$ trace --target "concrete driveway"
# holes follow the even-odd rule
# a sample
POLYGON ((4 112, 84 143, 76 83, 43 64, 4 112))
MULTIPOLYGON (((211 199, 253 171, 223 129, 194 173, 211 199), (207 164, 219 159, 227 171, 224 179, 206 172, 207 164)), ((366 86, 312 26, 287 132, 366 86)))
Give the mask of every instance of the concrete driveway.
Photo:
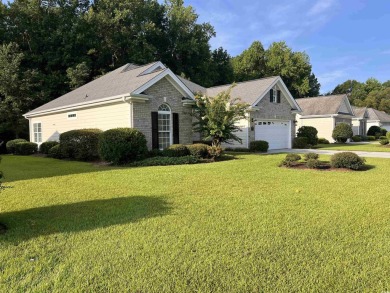
MULTIPOLYGON (((270 150, 269 149, 268 154, 291 153, 298 153, 302 154, 312 152, 325 155, 332 155, 337 153, 346 152, 346 151, 325 150, 309 149, 281 149, 279 150, 270 150)), ((390 159, 390 152, 375 152, 355 151, 349 151, 347 152, 352 152, 362 157, 381 158, 383 158, 390 159)))

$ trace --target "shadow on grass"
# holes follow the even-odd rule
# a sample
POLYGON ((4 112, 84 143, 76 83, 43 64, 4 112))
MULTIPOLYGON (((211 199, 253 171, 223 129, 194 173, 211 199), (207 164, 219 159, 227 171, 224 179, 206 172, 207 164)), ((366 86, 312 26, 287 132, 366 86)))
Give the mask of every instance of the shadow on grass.
POLYGON ((6 225, 7 231, 4 235, 0 235, 0 240, 15 242, 19 242, 33 238, 58 233, 64 233, 85 231, 109 227, 115 225, 137 222, 143 219, 162 216, 168 214, 171 208, 167 202, 162 197, 150 196, 134 196, 126 197, 87 201, 61 205, 48 206, 0 214, 0 222, 6 225))

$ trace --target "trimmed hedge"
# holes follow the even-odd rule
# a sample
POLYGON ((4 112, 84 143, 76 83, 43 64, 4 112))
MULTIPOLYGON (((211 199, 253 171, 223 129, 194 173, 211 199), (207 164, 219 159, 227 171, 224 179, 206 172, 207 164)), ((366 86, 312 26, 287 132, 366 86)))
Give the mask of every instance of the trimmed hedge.
POLYGON ((30 142, 19 142, 14 145, 16 155, 31 155, 38 152, 38 146, 36 143, 30 142))
POLYGON ((356 135, 352 137, 352 141, 355 142, 361 142, 362 141, 362 137, 360 135, 356 135))
POLYGON ((386 138, 382 139, 378 142, 382 145, 388 145, 389 144, 389 140, 386 138))
POLYGON ((63 158, 62 152, 59 144, 58 144, 54 146, 48 151, 48 156, 52 158, 61 159, 63 158))
POLYGON ((336 125, 332 133, 332 137, 339 143, 345 143, 350 137, 351 139, 353 135, 353 131, 352 128, 349 124, 343 123, 339 123, 341 124, 336 125))
POLYGON ((131 163, 130 165, 135 167, 148 166, 163 166, 174 165, 191 164, 195 164, 199 162, 199 159, 193 156, 184 156, 180 157, 155 157, 149 158, 131 163))
POLYGON ((239 147, 237 148, 225 148, 224 150, 228 152, 251 152, 249 148, 239 147))
POLYGON ((318 132, 316 128, 311 126, 303 126, 298 129, 296 137, 306 137, 308 140, 308 144, 313 145, 313 146, 318 144, 318 138, 317 136, 318 132))
POLYGON ((171 145, 163 151, 163 156, 168 157, 181 157, 190 155, 190 152, 186 145, 180 144, 174 144, 172 145, 171 145))
POLYGON ((317 169, 321 166, 321 162, 317 159, 308 159, 306 163, 306 167, 312 169, 317 169))
POLYGON ((381 128, 378 126, 371 126, 367 132, 367 136, 373 136, 377 137, 381 136, 381 128))
POLYGON ((116 164, 123 164, 137 160, 142 158, 148 153, 147 146, 147 142, 145 137, 143 133, 135 129, 129 128, 116 128, 105 131, 101 134, 98 146, 98 150, 100 155, 102 159, 116 164))
POLYGON ((356 154, 351 152, 341 152, 343 153, 338 153, 332 156, 330 162, 332 167, 335 168, 347 168, 353 170, 358 170, 362 168, 365 164, 365 159, 360 157, 356 154))
POLYGON ((308 138, 304 137, 296 137, 293 142, 293 148, 302 149, 307 148, 309 144, 308 142, 308 138))
POLYGON ((249 147, 250 151, 255 152, 267 152, 269 148, 269 143, 267 141, 259 140, 258 141, 254 141, 250 142, 250 146, 249 147))
POLYGON ((319 158, 319 154, 315 153, 308 153, 304 154, 304 157, 305 161, 308 161, 313 159, 316 160, 319 158))
POLYGON ((319 138, 318 141, 319 144, 330 144, 329 140, 328 140, 324 138, 319 138))
POLYGON ((209 146, 207 144, 203 144, 200 143, 196 144, 188 145, 186 146, 190 154, 191 155, 195 157, 202 158, 208 158, 209 155, 208 150, 209 146))
POLYGON ((59 142, 55 141, 46 141, 48 142, 44 142, 40 145, 39 150, 39 152, 43 154, 48 154, 50 149, 55 146, 59 144, 59 142))
POLYGON ((376 137, 374 136, 367 136, 367 140, 370 141, 375 141, 376 139, 376 137))
POLYGON ((78 160, 87 161, 94 160, 99 158, 98 147, 99 139, 102 131, 98 129, 82 129, 78 130, 73 130, 60 134, 60 146, 62 153, 64 157, 78 160))
POLYGON ((301 156, 297 154, 293 153, 289 153, 291 154, 287 154, 285 158, 279 165, 281 168, 281 166, 290 167, 294 166, 301 160, 301 156))
POLYGON ((15 154, 16 148, 15 150, 15 146, 17 143, 21 143, 28 142, 27 140, 23 139, 13 139, 15 140, 11 140, 6 143, 6 148, 8 153, 13 154, 15 154))
POLYGON ((390 133, 389 131, 386 135, 386 138, 389 139, 390 142, 390 133))

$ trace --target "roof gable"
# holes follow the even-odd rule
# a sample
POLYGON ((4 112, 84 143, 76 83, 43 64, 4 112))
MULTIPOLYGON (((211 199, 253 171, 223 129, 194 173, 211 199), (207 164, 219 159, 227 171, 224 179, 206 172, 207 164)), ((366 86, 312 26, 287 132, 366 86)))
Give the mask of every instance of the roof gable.
POLYGON ((332 96, 324 96, 309 98, 302 98, 296 100, 299 105, 303 111, 301 115, 304 116, 329 115, 336 115, 341 114, 354 116, 353 111, 348 99, 347 95, 334 95, 332 96))
POLYGON ((367 110, 368 116, 368 120, 371 120, 383 122, 390 122, 390 115, 382 111, 377 110, 372 108, 368 108, 367 110))

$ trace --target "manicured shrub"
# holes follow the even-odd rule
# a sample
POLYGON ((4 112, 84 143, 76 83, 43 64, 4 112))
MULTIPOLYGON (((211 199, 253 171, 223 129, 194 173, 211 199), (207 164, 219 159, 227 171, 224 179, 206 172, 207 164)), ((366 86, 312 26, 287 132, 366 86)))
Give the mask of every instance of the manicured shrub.
POLYGON ((18 142, 19 143, 27 142, 27 140, 23 139, 13 139, 15 140, 11 140, 6 143, 6 148, 8 153, 13 154, 14 154, 16 149, 15 150, 15 146, 18 142))
POLYGON ((131 162, 144 157, 147 153, 147 142, 144 134, 139 131, 135 129, 129 128, 117 128, 115 129, 111 129, 106 131, 101 134, 99 142, 99 153, 102 159, 111 162, 115 164, 122 164, 126 163, 131 162))
POLYGON ((187 148, 190 154, 191 155, 198 158, 206 158, 209 156, 208 152, 208 148, 209 146, 205 144, 198 143, 198 144, 187 145, 187 148))
POLYGON ((313 146, 318 144, 318 138, 317 136, 318 132, 316 128, 311 126, 303 126, 298 129, 296 137, 306 137, 308 140, 308 144, 312 145, 313 146))
POLYGON ((379 138, 380 140, 385 139, 387 139, 387 137, 385 136, 380 136, 379 138))
POLYGON ((309 144, 308 142, 308 138, 304 137, 296 137, 293 142, 293 148, 302 149, 307 148, 309 144))
POLYGON ((362 140, 361 136, 357 135, 356 135, 352 137, 352 141, 355 142, 361 142, 362 140))
POLYGON ((39 152, 43 154, 48 154, 50 149, 55 146, 59 144, 59 142, 55 141, 46 141, 48 142, 44 142, 40 145, 39 150, 39 152))
POLYGON ((289 153, 291 154, 287 154, 285 158, 279 165, 280 166, 291 167, 297 165, 298 161, 302 160, 301 159, 301 156, 297 154, 293 153, 289 153))
POLYGON ((318 141, 319 144, 330 144, 329 140, 328 140, 324 138, 319 138, 318 141))
POLYGON ((225 151, 234 152, 250 152, 250 149, 249 148, 239 147, 237 148, 225 148, 225 151))
POLYGON ((353 131, 352 128, 349 124, 343 123, 337 124, 332 133, 332 136, 334 140, 339 143, 345 143, 350 137, 351 139, 353 135, 353 131))
POLYGON ((386 129, 382 128, 380 128, 381 137, 382 136, 386 136, 388 131, 386 129))
POLYGON ((306 167, 307 167, 311 169, 317 169, 321 166, 321 162, 317 159, 308 159, 306 163, 306 167))
POLYGON ((369 141, 368 136, 364 135, 362 135, 360 136, 362 141, 368 141, 368 139, 369 141))
POLYGON ((250 151, 255 152, 267 152, 269 147, 269 143, 267 141, 257 140, 259 141, 254 141, 250 142, 250 148, 249 146, 250 151))
POLYGON ((381 128, 378 126, 371 126, 367 132, 367 136, 373 136, 377 137, 381 136, 381 128))
POLYGON ((389 131, 386 135, 386 138, 390 140, 390 133, 389 131))
POLYGON ((60 147, 63 155, 67 158, 72 158, 77 160, 88 161, 100 158, 99 157, 98 148, 99 139, 102 131, 98 129, 80 129, 78 130, 73 130, 60 134, 60 147))
POLYGON ((374 136, 367 136, 367 141, 375 141, 376 139, 376 137, 374 136))
POLYGON ((163 156, 168 157, 181 157, 190 155, 190 152, 186 145, 179 144, 175 144, 171 145, 163 151, 163 156))
POLYGON ((312 159, 317 160, 319 158, 319 154, 315 153, 307 153, 303 155, 305 156, 304 157, 305 161, 312 160, 312 159))
POLYGON ((335 168, 346 168, 354 170, 358 170, 362 168, 365 164, 365 159, 360 157, 356 154, 351 152, 341 152, 343 153, 338 153, 332 156, 330 162, 332 167, 335 168))
POLYGON ((388 145, 389 144, 389 140, 386 138, 382 139, 380 139, 379 143, 382 145, 388 145))
POLYGON ((199 159, 193 156, 172 157, 165 157, 157 156, 159 157, 155 157, 149 158, 131 163, 131 166, 137 167, 144 166, 161 166, 174 165, 191 164, 195 164, 199 162, 199 159))
POLYGON ((214 160, 221 156, 223 151, 221 147, 214 146, 210 146, 209 145, 208 150, 209 157, 213 159, 214 160))
POLYGON ((150 158, 153 157, 162 156, 163 154, 161 150, 157 149, 151 149, 153 150, 148 150, 146 156, 146 157, 150 158))
POLYGON ((15 150, 15 154, 20 155, 31 155, 37 152, 38 150, 38 146, 36 143, 30 142, 19 142, 14 145, 15 150))
POLYGON ((63 155, 59 144, 58 144, 54 146, 48 151, 48 156, 52 158, 61 159, 63 158, 63 155))

